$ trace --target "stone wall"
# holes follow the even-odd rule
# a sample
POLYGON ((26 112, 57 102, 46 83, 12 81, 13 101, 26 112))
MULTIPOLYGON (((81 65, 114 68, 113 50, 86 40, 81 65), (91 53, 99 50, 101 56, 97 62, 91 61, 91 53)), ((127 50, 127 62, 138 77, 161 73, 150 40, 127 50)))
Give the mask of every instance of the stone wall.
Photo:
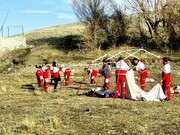
POLYGON ((1 52, 6 51, 10 51, 14 49, 22 47, 26 47, 26 37, 22 36, 18 36, 14 37, 0 37, 0 51, 3 51, 1 52))

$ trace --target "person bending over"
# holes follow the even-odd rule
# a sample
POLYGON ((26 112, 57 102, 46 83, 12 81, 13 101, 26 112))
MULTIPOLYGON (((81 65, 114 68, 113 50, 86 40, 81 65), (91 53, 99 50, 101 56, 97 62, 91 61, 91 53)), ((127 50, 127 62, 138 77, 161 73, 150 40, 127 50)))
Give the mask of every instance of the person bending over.
POLYGON ((136 58, 135 57, 132 61, 132 64, 136 66, 136 69, 135 69, 138 73, 139 75, 140 73, 140 81, 141 89, 144 90, 145 88, 145 81, 148 75, 148 73, 144 63, 136 58))

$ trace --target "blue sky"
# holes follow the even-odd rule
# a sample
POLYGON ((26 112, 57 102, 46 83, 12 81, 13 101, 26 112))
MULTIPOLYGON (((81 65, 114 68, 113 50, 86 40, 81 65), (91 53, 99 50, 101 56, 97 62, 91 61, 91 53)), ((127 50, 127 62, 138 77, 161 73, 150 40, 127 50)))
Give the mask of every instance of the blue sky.
MULTIPOLYGON (((24 27, 24 31, 30 31, 36 29, 55 25, 68 23, 72 22, 76 22, 78 21, 73 11, 71 3, 71 0, 0 0, 0 25, 2 25, 8 11, 8 16, 4 27, 9 27, 10 27, 10 34, 14 34, 16 32, 21 32, 21 27, 18 26, 22 26, 24 27)), ((123 2, 125 0, 118 0, 123 2)), ((6 28, 5 29, 4 31, 7 31, 6 28)))

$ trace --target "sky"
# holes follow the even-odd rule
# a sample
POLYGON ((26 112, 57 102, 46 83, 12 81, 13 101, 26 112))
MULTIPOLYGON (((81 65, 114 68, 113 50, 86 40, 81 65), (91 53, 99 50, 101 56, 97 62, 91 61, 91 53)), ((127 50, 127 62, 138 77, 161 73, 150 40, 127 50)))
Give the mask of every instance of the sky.
MULTIPOLYGON (((4 26, 4 36, 7 32, 9 26, 9 31, 10 35, 17 33, 21 33, 22 31, 22 25, 25 32, 41 28, 60 24, 64 24, 73 22, 77 22, 78 20, 76 17, 72 8, 71 0, 0 0, 0 26, 2 26, 7 14, 7 19, 4 26)), ((118 0, 122 3, 123 3, 124 0, 118 0)))

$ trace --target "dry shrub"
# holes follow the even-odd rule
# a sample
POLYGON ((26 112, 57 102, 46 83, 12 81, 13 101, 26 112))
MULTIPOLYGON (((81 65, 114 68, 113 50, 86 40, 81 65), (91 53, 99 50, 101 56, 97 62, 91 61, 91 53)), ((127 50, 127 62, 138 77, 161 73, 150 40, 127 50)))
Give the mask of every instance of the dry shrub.
POLYGON ((56 128, 59 122, 59 118, 55 116, 51 117, 48 118, 49 123, 54 127, 52 128, 56 128))
POLYGON ((30 116, 31 117, 27 117, 22 121, 22 125, 19 127, 23 130, 30 130, 34 128, 36 124, 36 123, 34 118, 30 116))
POLYGON ((7 88, 4 84, 3 86, 2 84, 0 94, 6 93, 7 92, 7 88))
POLYGON ((35 90, 34 93, 35 96, 41 96, 42 94, 39 90, 35 90))

